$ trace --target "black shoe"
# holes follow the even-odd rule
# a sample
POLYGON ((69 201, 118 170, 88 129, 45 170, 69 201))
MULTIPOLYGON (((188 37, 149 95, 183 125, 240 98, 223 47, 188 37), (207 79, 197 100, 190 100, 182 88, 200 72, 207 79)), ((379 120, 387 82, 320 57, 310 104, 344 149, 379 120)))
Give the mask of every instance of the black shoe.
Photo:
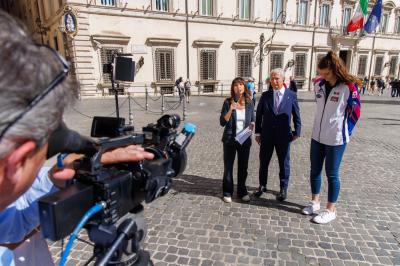
POLYGON ((267 192, 267 191, 266 187, 262 186, 263 187, 259 187, 258 191, 254 192, 253 195, 258 198, 265 192, 267 192))
POLYGON ((287 198, 287 189, 281 189, 279 193, 276 198, 277 200, 282 202, 286 200, 287 198))

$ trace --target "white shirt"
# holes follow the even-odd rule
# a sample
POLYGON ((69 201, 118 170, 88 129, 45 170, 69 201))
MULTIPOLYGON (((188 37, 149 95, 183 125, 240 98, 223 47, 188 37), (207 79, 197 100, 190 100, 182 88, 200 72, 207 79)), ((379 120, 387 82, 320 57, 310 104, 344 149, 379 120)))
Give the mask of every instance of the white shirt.
POLYGON ((236 135, 237 135, 244 129, 245 119, 245 109, 236 109, 236 135))

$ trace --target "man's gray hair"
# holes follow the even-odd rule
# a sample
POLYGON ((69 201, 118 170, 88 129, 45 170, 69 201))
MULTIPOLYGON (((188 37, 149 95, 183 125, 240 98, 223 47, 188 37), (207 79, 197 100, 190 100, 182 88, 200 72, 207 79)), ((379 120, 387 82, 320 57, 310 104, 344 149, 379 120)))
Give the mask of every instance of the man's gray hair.
MULTIPOLYGON (((0 60, 1 64, 0 73, 0 133, 21 114, 32 100, 36 96, 43 92, 52 81, 61 71, 63 66, 56 56, 47 48, 36 45, 28 35, 24 31, 23 26, 8 14, 0 10, 0 60)), ((27 140, 34 140, 38 147, 46 143, 50 134, 51 134, 61 121, 64 108, 76 98, 77 90, 77 86, 70 86, 74 83, 68 78, 58 85, 36 105, 30 110, 19 120, 8 129, 6 133, 0 141, 0 158, 3 158, 19 145, 27 140)))
POLYGON ((273 73, 278 74, 283 78, 284 78, 284 73, 283 69, 279 68, 274 68, 276 69, 272 69, 270 73, 270 77, 271 77, 273 73))

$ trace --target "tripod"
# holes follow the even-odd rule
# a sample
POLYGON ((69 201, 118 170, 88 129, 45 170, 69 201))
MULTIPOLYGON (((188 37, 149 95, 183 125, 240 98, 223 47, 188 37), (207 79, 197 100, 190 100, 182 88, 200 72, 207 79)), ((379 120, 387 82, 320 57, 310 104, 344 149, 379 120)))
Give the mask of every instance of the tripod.
POLYGON ((116 224, 107 225, 101 224, 88 224, 88 232, 89 238, 94 244, 94 254, 92 258, 88 263, 93 259, 97 258, 95 265, 98 266, 114 265, 121 266, 144 266, 153 265, 149 252, 144 250, 141 246, 146 234, 146 227, 144 219, 142 216, 143 212, 143 207, 141 204, 137 209, 126 215, 116 224))

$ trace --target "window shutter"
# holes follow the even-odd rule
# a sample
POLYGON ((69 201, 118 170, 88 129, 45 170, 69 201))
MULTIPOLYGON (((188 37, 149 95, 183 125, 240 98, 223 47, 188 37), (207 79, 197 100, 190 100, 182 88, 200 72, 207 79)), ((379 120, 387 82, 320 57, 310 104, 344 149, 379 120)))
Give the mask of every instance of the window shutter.
POLYGON ((398 56, 393 56, 390 58, 390 62, 389 75, 391 76, 395 76, 396 74, 396 69, 398 58, 398 56))
POLYGON ((365 76, 366 70, 367 60, 367 56, 365 55, 363 55, 359 57, 358 68, 357 75, 360 76, 365 76))
POLYGON ((283 68, 283 53, 271 53, 270 60, 270 70, 272 70, 278 68, 283 68))
POLYGON ((306 59, 306 54, 302 53, 297 53, 295 57, 295 77, 305 77, 306 59))
POLYGON ((238 76, 241 77, 251 77, 252 73, 252 53, 247 51, 242 51, 238 53, 238 64, 237 62, 238 70, 238 76))
POLYGON ((173 50, 169 49, 157 49, 155 53, 156 65, 156 75, 157 81, 174 81, 174 61, 173 50))
POLYGON ((201 80, 216 80, 216 51, 214 50, 202 50, 200 53, 200 76, 201 80))
POLYGON ((383 63, 383 56, 378 56, 377 58, 376 56, 375 64, 374 75, 379 76, 381 75, 383 63))

